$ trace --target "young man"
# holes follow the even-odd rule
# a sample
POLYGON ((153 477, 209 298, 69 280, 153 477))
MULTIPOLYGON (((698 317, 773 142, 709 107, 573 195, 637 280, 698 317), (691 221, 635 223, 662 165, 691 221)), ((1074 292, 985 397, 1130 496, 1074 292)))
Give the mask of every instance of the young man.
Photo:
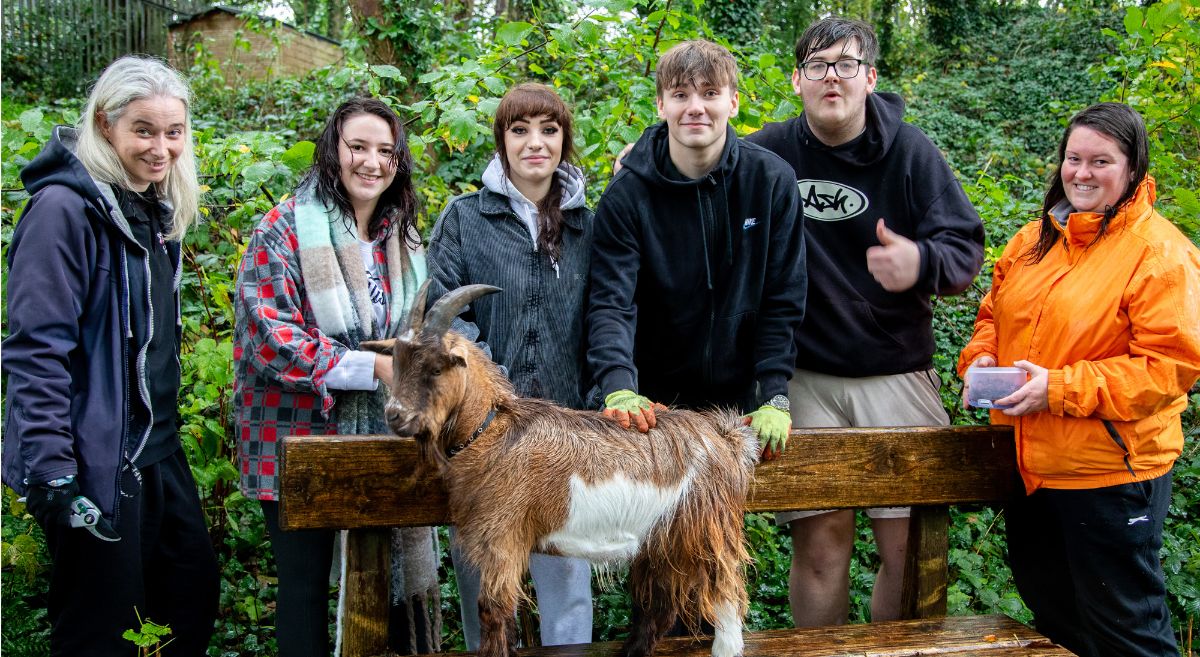
MULTIPOLYGON (((805 107, 800 117, 767 126, 747 139, 782 156, 794 169, 807 221, 808 256, 812 275, 805 322, 797 337, 797 369, 788 387, 793 425, 808 427, 948 425, 939 395, 940 380, 932 364, 931 295, 959 294, 972 282, 983 261, 983 224, 938 150, 920 130, 903 122, 904 102, 895 94, 875 93, 878 44, 872 27, 858 21, 827 17, 811 25, 797 41, 793 87, 805 107)), ((794 551, 790 579, 791 606, 796 627, 845 623, 848 615, 848 570, 855 526, 853 510, 778 514, 779 523, 790 523, 794 551)), ((909 509, 868 509, 881 559, 871 604, 872 621, 898 618, 908 526, 909 509)))
POLYGON ((738 109, 736 62, 727 50, 708 41, 688 41, 673 47, 659 59, 656 75, 657 105, 662 122, 647 129, 624 161, 624 169, 615 176, 598 204, 591 267, 588 363, 604 401, 605 413, 644 432, 654 425, 655 402, 694 407, 726 406, 746 411, 769 456, 782 445, 790 427, 786 383, 794 367, 794 334, 803 317, 806 283, 802 216, 791 169, 779 157, 738 139, 728 122, 738 109))

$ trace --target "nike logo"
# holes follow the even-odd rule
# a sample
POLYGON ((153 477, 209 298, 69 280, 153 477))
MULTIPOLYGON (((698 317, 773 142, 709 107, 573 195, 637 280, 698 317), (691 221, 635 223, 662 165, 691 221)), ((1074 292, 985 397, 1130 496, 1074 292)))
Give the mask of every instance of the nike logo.
POLYGON ((1140 517, 1128 518, 1128 525, 1133 525, 1140 522, 1149 522, 1149 516, 1138 516, 1140 517))

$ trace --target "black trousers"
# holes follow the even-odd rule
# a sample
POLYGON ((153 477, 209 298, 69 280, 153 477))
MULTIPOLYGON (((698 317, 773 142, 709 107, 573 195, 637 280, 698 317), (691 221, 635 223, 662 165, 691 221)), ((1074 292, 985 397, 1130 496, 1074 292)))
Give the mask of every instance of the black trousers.
POLYGON ((188 657, 205 655, 218 611, 219 570, 193 479, 181 448, 160 462, 141 469, 143 480, 139 494, 121 499, 120 520, 114 528, 122 538, 117 542, 103 542, 83 528, 47 527, 46 537, 53 564, 49 595, 49 619, 52 625, 50 649, 52 657, 127 657, 135 653, 135 645, 122 637, 123 631, 141 629, 136 615, 170 627, 172 632, 159 645, 171 641, 160 654, 164 657, 188 657))
POLYGON ((329 630, 330 576, 335 534, 335 530, 311 530, 281 531, 279 524, 279 502, 262 501, 261 503, 277 566, 278 586, 275 619, 278 653, 280 657, 328 657, 332 649, 329 630))
MULTIPOLYGON (((275 624, 279 657, 329 657, 332 648, 329 633, 330 573, 336 534, 336 530, 281 530, 279 523, 279 502, 263 501, 261 503, 277 566, 278 584, 275 624)), ((441 638, 426 636, 423 624, 411 629, 408 622, 407 600, 391 604, 389 623, 389 648, 399 655, 435 652, 441 638)), ((415 614, 427 614, 429 610, 417 608, 415 614)))
POLYGON ((1160 559, 1163 523, 1170 502, 1172 479, 1169 473, 1152 480, 1088 490, 1041 489, 1006 508, 1009 561, 1019 593, 1034 615, 1034 623, 1039 632, 1082 657, 1150 656, 1177 657, 1178 653, 1165 600, 1166 590, 1160 559))

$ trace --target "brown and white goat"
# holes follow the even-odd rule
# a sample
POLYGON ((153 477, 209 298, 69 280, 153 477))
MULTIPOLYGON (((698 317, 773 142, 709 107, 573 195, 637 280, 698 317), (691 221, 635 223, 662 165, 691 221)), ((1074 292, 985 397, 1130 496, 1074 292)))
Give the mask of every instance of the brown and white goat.
POLYGON ((425 314, 425 288, 420 291, 406 333, 395 340, 374 344, 375 349, 392 348, 394 379, 385 415, 394 433, 417 439, 426 468, 436 468, 448 492, 450 511, 462 553, 480 572, 481 657, 509 657, 516 654, 514 615, 531 551, 583 558, 602 568, 629 563, 634 625, 622 651, 627 656, 648 656, 680 616, 694 628, 697 617, 714 626, 713 657, 733 657, 742 653, 742 622, 748 605, 743 572, 750 559, 743 538, 743 506, 759 451, 755 435, 734 412, 669 410, 658 415, 657 427, 645 435, 626 429, 599 413, 570 410, 544 400, 519 398, 499 368, 473 343, 448 329, 453 318, 474 299, 499 289, 474 284, 449 292, 425 314))

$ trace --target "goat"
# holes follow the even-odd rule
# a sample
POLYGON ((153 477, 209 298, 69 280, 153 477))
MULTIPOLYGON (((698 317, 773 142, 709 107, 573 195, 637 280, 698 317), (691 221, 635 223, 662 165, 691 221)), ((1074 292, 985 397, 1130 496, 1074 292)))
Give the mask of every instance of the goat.
POLYGON ((715 627, 712 657, 734 657, 743 653, 742 625, 748 604, 743 575, 750 558, 743 539, 743 507, 759 452, 756 436, 735 412, 670 410, 658 415, 657 427, 645 435, 623 428, 603 414, 567 409, 545 400, 520 398, 500 369, 472 342, 448 329, 454 317, 473 300, 500 289, 474 284, 448 292, 425 314, 426 284, 419 292, 405 332, 397 338, 365 345, 393 357, 393 381, 385 415, 396 435, 416 438, 425 470, 436 469, 448 491, 450 512, 462 553, 480 572, 481 657, 511 657, 516 654, 515 610, 531 551, 585 558, 600 570, 629 563, 634 626, 622 649, 624 655, 639 657, 653 654, 656 644, 681 616, 695 632, 696 616, 715 627))

